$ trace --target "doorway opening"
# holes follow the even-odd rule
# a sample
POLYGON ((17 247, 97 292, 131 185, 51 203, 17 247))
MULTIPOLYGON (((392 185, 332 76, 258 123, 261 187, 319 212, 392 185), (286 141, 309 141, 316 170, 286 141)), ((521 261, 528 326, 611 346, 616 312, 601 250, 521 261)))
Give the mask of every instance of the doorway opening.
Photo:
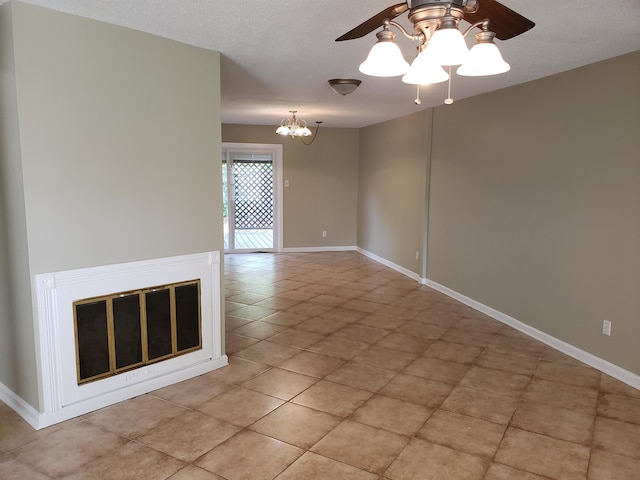
POLYGON ((282 191, 281 187, 282 145, 266 144, 249 144, 223 143, 222 162, 224 242, 225 252, 276 252, 282 249, 282 228, 281 224, 282 214, 282 191))

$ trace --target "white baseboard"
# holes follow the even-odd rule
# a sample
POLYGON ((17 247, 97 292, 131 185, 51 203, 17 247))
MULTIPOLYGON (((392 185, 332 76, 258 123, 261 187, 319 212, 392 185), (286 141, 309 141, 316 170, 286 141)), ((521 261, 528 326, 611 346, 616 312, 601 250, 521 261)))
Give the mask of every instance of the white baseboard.
POLYGON ((0 401, 1 401, 11 408, 35 429, 38 429, 40 413, 32 406, 16 394, 0 381, 0 401))
POLYGON ((58 410, 51 412, 39 413, 38 428, 42 428, 83 415, 90 412, 160 389, 207 373, 229 364, 227 356, 223 356, 197 365, 193 365, 181 370, 136 384, 93 398, 87 399, 71 405, 65 406, 58 410))
POLYGON ((635 388, 640 390, 640 376, 552 336, 501 312, 463 295, 445 286, 426 278, 422 278, 418 274, 358 247, 357 251, 371 259, 403 274, 454 299, 511 327, 561 352, 635 388))
POLYGON ((567 355, 592 367, 635 388, 640 390, 640 376, 563 341, 518 320, 510 316, 463 295, 443 285, 428 279, 422 279, 424 284, 454 299, 511 327, 567 355))
POLYGON ((373 260, 394 270, 399 272, 412 279, 418 281, 416 282, 421 282, 420 276, 418 274, 407 269, 406 268, 391 262, 373 253, 358 247, 357 250, 360 253, 373 260))
POLYGON ((316 252, 339 251, 353 251, 357 250, 357 246, 324 246, 320 247, 287 247, 282 249, 282 253, 307 253, 316 252))
POLYGON ((36 430, 50 426, 134 397, 148 393, 153 391, 212 371, 228 364, 228 357, 224 355, 217 359, 183 369, 158 378, 151 379, 93 398, 88 399, 66 406, 54 411, 41 413, 0 382, 0 399, 10 407, 36 430))

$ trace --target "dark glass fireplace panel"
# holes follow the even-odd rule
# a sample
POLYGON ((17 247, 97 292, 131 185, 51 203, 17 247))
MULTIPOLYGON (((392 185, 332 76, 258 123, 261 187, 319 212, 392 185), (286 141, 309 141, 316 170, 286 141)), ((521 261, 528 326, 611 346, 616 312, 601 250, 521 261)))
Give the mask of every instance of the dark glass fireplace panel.
POLYGON ((104 374, 110 372, 107 319, 106 300, 102 300, 94 303, 76 304, 77 345, 79 375, 81 380, 90 378, 94 376, 104 374))
POLYGON ((141 332, 140 307, 140 294, 136 294, 114 298, 113 302, 114 331, 116 362, 116 368, 119 369, 138 364, 143 360, 142 355, 141 332))
POLYGON ((147 330, 148 344, 148 359, 152 360, 172 353, 171 324, 171 316, 170 293, 169 289, 164 289, 146 293, 147 330))
POLYGON ((175 287, 176 317, 177 339, 177 350, 181 351, 200 346, 199 319, 199 288, 197 283, 180 286, 175 287))

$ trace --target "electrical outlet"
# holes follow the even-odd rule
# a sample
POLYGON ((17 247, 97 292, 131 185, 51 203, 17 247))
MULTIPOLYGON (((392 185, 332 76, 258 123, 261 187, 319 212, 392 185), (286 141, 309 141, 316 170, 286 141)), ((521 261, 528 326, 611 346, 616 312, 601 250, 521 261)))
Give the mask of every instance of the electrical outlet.
POLYGON ((604 319, 603 322, 602 329, 602 333, 605 335, 610 336, 611 334, 611 321, 604 319))
POLYGON ((419 253, 420 252, 416 251, 415 258, 417 260, 419 260, 419 253))
POLYGON ((322 231, 322 237, 325 238, 327 237, 327 231, 325 230, 326 231, 322 231))
POLYGON ((289 181, 288 179, 284 181, 284 185, 285 187, 289 187, 289 181))

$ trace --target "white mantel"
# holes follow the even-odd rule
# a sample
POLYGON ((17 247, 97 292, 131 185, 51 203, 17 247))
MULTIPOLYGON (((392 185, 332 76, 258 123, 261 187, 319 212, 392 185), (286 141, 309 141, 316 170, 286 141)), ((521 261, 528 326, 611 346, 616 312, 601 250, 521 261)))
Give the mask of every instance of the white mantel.
POLYGON ((39 429, 159 388, 203 374, 227 364, 227 358, 222 352, 220 294, 220 251, 210 252, 35 275, 35 287, 37 292, 36 339, 38 348, 39 378, 42 395, 43 411, 35 414, 36 418, 28 419, 35 428, 39 429), (73 301, 114 293, 196 279, 201 281, 202 349, 87 384, 78 385, 77 381, 73 305, 73 301))

